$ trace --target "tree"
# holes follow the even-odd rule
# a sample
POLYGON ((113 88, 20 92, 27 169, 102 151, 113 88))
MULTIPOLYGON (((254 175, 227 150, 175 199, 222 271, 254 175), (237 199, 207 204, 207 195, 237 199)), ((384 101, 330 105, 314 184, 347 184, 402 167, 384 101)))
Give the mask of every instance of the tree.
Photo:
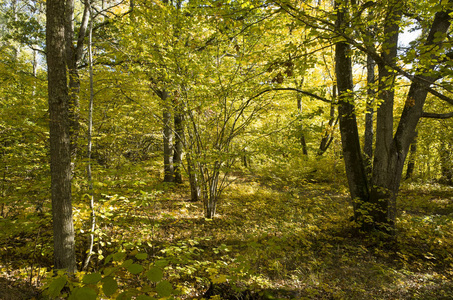
POLYGON ((49 123, 50 133, 50 153, 52 209, 54 241, 54 260, 56 269, 66 269, 70 273, 75 273, 76 267, 74 233, 71 196, 71 173, 70 128, 68 120, 69 108, 69 99, 65 58, 66 49, 65 30, 66 23, 65 16, 65 1, 49 0, 47 4, 46 39, 48 74, 48 96, 50 119, 49 123))
POLYGON ((80 82, 78 66, 82 58, 84 46, 84 42, 87 30, 88 22, 90 16, 88 6, 85 2, 82 20, 78 32, 78 36, 76 45, 73 44, 75 34, 74 17, 74 0, 66 0, 65 14, 66 18, 65 25, 66 55, 66 60, 68 71, 69 115, 71 142, 71 154, 73 159, 75 159, 77 155, 77 144, 79 133, 79 102, 80 82))
POLYGON ((399 28, 403 7, 399 1, 389 1, 389 13, 384 26, 384 33, 385 45, 382 52, 377 61, 379 72, 379 98, 382 102, 377 111, 376 140, 376 146, 373 169, 369 202, 375 205, 369 213, 374 227, 393 233, 396 219, 396 198, 399 188, 404 165, 410 146, 416 135, 416 127, 423 114, 423 110, 429 88, 437 79, 432 74, 436 67, 442 48, 445 47, 444 38, 450 26, 450 16, 452 1, 441 7, 435 14, 428 35, 425 40, 423 48, 427 51, 423 54, 426 61, 422 61, 415 71, 415 75, 412 80, 398 126, 395 135, 393 131, 393 87, 384 82, 392 79, 394 75, 388 71, 394 69, 397 52, 397 47, 399 28))
MULTIPOLYGON (((417 65, 411 70, 405 70, 398 65, 398 39, 403 20, 403 13, 407 8, 409 3, 392 0, 381 2, 335 1, 334 15, 313 6, 303 11, 288 3, 280 3, 280 7, 305 25, 313 28, 320 36, 335 41, 335 66, 339 98, 338 103, 343 152, 350 193, 353 203, 355 219, 365 231, 369 231, 374 229, 393 234, 396 220, 396 199, 408 150, 415 136, 417 125, 421 117, 446 117, 451 115, 427 113, 423 109, 428 92, 452 104, 452 100, 442 93, 431 87, 434 83, 448 74, 441 64, 451 63, 451 55, 445 49, 450 45, 446 38, 450 24, 451 1, 440 3, 430 10, 432 21, 423 18, 423 27, 428 28, 424 43, 406 54, 406 61, 417 65), (371 57, 378 66, 378 105, 376 120, 376 138, 371 180, 368 179, 359 141, 356 100, 352 64, 354 48, 371 57), (398 74, 411 82, 402 113, 395 132, 394 127, 395 81, 398 74), (375 39, 369 39, 370 23, 362 16, 366 10, 371 10, 383 12, 379 15, 373 15, 372 24, 383 24, 373 28, 375 39), (331 23, 332 18, 336 24, 331 23)), ((441 84, 436 85, 442 89, 441 84)))

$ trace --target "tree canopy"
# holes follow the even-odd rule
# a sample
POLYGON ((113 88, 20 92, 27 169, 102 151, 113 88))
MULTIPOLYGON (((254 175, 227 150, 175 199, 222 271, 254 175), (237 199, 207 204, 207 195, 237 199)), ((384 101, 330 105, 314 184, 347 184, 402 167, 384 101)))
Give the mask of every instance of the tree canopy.
POLYGON ((429 299, 448 297, 452 292, 453 159, 452 28, 453 1, 272 0, 129 0, 42 1, 0 0, 0 227, 5 229, 0 234, 0 298, 45 296, 78 299, 156 299, 169 298, 242 299, 406 298, 429 299), (18 288, 25 281, 29 288, 9 289, 15 277, 18 288))

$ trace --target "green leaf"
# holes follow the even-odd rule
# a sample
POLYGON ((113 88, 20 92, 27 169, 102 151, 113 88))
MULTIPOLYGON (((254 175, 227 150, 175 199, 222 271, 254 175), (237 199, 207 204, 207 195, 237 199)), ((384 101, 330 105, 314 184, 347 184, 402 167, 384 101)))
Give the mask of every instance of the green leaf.
POLYGON ((116 299, 119 300, 128 300, 132 298, 131 295, 130 295, 126 292, 122 292, 122 293, 118 295, 116 299))
POLYGON ((97 295, 96 291, 88 287, 76 287, 72 292, 69 298, 67 299, 72 300, 95 300, 97 299, 97 295))
POLYGON ((104 276, 108 276, 117 271, 117 268, 111 267, 107 267, 103 270, 104 276))
POLYGON ((163 273, 161 269, 157 267, 153 267, 146 273, 146 277, 150 280, 154 282, 159 282, 163 277, 163 273))
POLYGON ((59 296, 61 291, 65 285, 67 281, 67 279, 64 275, 64 277, 58 277, 51 282, 48 289, 49 295, 51 298, 55 298, 59 296))
POLYGON ((124 252, 118 252, 119 253, 115 253, 113 256, 113 261, 118 261, 122 260, 126 257, 126 253, 124 252))
POLYGON ((83 277, 82 282, 86 284, 94 284, 100 281, 102 278, 101 274, 97 273, 93 273, 91 274, 87 274, 83 277))
POLYGON ((154 264, 155 266, 163 268, 164 267, 168 265, 168 261, 164 259, 160 259, 162 260, 157 260, 154 264))
POLYGON ((160 281, 156 286, 156 290, 160 298, 161 297, 169 297, 171 294, 173 290, 172 285, 167 281, 160 281))
POLYGON ((108 297, 114 294, 118 288, 118 285, 116 281, 113 277, 107 277, 102 280, 103 282, 103 284, 102 289, 105 295, 106 296, 108 297))
POLYGON ((131 265, 127 267, 127 269, 130 273, 134 274, 138 274, 142 272, 144 270, 143 266, 142 266, 138 264, 131 264, 131 265))
POLYGON ((133 263, 133 260, 131 259, 127 259, 129 260, 124 261, 122 265, 122 267, 127 268, 133 263))
POLYGON ((139 253, 135 255, 136 258, 140 260, 143 260, 147 258, 148 256, 148 254, 146 253, 139 253))

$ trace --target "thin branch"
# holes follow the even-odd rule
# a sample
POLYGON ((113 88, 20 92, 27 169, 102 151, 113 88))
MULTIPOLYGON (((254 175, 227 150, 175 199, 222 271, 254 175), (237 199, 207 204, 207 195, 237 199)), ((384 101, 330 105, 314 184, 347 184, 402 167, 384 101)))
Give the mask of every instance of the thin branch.
POLYGON ((328 103, 332 103, 332 101, 325 98, 312 93, 307 91, 302 90, 295 88, 287 87, 285 88, 269 88, 264 90, 253 96, 249 99, 249 101, 254 99, 266 93, 273 91, 294 91, 310 97, 312 97, 318 100, 328 103))
POLYGON ((450 104, 453 105, 453 99, 449 97, 448 97, 441 93, 429 87, 424 88, 430 93, 435 96, 444 101, 445 101, 450 104))
POLYGON ((431 113, 423 112, 421 117, 426 118, 441 119, 445 119, 452 118, 453 116, 453 112, 441 114, 437 113, 431 113))

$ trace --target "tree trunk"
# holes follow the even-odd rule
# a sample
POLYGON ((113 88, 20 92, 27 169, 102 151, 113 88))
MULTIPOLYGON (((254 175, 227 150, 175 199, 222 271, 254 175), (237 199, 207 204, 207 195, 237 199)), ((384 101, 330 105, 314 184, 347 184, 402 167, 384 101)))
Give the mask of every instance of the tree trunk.
POLYGON ((48 76, 48 95, 50 119, 49 125, 50 129, 50 152, 51 186, 54 244, 54 269, 66 269, 70 273, 74 273, 76 269, 74 234, 71 197, 71 162, 69 121, 68 123, 69 100, 65 59, 65 2, 57 0, 47 0, 46 33, 48 76))
POLYGON ((74 26, 73 22, 74 16, 74 0, 66 0, 66 25, 65 29, 66 49, 66 61, 68 69, 69 81, 69 115, 70 137, 71 140, 70 145, 72 159, 75 159, 77 155, 77 144, 79 129, 79 103, 80 81, 77 68, 77 64, 73 41, 74 35, 74 26))
POLYGON ((91 212, 91 224, 89 241, 89 247, 87 253, 87 255, 82 267, 82 270, 86 270, 93 254, 94 240, 94 235, 96 227, 96 213, 94 205, 94 193, 92 173, 92 143, 93 121, 94 90, 94 77, 93 66, 92 43, 93 22, 91 6, 90 0, 86 0, 86 5, 89 9, 90 14, 90 18, 88 40, 88 60, 89 66, 90 88, 90 97, 88 111, 88 120, 87 143, 87 171, 88 193, 90 197, 89 204, 91 212))
POLYGON ((384 34, 385 38, 381 55, 384 61, 378 64, 379 76, 379 90, 378 95, 380 104, 377 110, 376 131, 376 143, 374 157, 372 177, 372 185, 370 194, 369 219, 369 226, 387 232, 391 233, 394 228, 396 212, 396 192, 392 186, 395 182, 395 174, 398 162, 395 159, 396 146, 393 142, 393 121, 394 99, 394 89, 395 73, 390 70, 387 65, 392 64, 396 61, 399 30, 399 25, 402 15, 401 6, 397 0, 392 0, 391 6, 391 10, 384 23, 384 34))
MULTIPOLYGON (((393 127, 393 108, 388 105, 394 99, 388 98, 390 91, 383 91, 378 94, 383 101, 378 110, 376 145, 370 202, 373 207, 371 217, 376 227, 382 231, 394 233, 396 214, 396 199, 400 184, 404 165, 410 146, 416 135, 416 127, 423 112, 423 108, 427 95, 427 88, 437 79, 422 74, 428 74, 436 67, 434 63, 438 58, 437 54, 432 54, 433 64, 421 67, 415 72, 418 76, 412 81, 395 135, 392 140, 393 127)), ((398 39, 398 22, 401 18, 400 2, 395 0, 393 4, 393 13, 389 15, 385 31, 388 37, 387 46, 382 55, 384 59, 394 59, 396 52, 395 46, 398 39)), ((450 25, 450 11, 441 11, 436 13, 433 23, 425 44, 427 46, 433 46, 442 47, 441 41, 436 37, 445 35, 450 25)), ((380 66, 380 89, 383 85, 385 79, 391 78, 384 66, 380 66)))
POLYGON ((183 118, 183 114, 177 110, 180 108, 176 107, 175 108, 174 122, 175 132, 174 154, 173 158, 174 170, 174 181, 179 184, 183 183, 181 171, 182 169, 183 147, 184 131, 183 118))
POLYGON ((338 119, 335 119, 335 107, 334 103, 336 98, 337 98, 337 85, 333 85, 332 97, 332 101, 330 109, 330 115, 328 124, 326 129, 321 140, 317 155, 322 156, 329 147, 332 142, 334 138, 334 130, 336 126, 338 119))
POLYGON ((187 157, 187 167, 189 179, 191 194, 191 201, 196 202, 198 202, 201 198, 201 190, 198 175, 195 171, 196 167, 193 166, 193 162, 189 154, 187 157))
POLYGON ((163 121, 163 131, 164 153, 164 182, 174 182, 174 175, 173 154, 173 137, 172 120, 171 107, 168 103, 168 95, 166 91, 163 91, 161 97, 164 102, 163 121))
POLYGON ((215 218, 218 196, 218 183, 220 172, 219 174, 220 163, 215 161, 213 173, 207 178, 206 178, 204 191, 205 191, 203 196, 205 209, 205 218, 210 219, 215 218))
MULTIPOLYGON (((376 229, 383 232, 394 234, 396 215, 396 198, 400 184, 404 165, 410 145, 415 137, 417 123, 422 115, 428 87, 435 82, 436 78, 428 76, 436 67, 443 45, 441 39, 437 38, 445 35, 450 25, 450 16, 451 10, 437 12, 425 44, 426 49, 436 49, 436 53, 431 54, 431 63, 421 66, 414 72, 415 76, 412 81, 395 135, 393 137, 393 102, 394 94, 393 90, 394 72, 391 72, 389 66, 393 65, 396 61, 399 26, 402 15, 402 3, 397 0, 391 0, 388 6, 389 12, 384 23, 384 41, 378 65, 379 69, 379 97, 381 103, 377 112, 376 137, 376 144, 370 190, 369 189, 363 161, 361 157, 352 93, 353 89, 351 59, 351 49, 346 42, 340 41, 336 43, 335 56, 337 81, 339 94, 339 101, 340 127, 345 164, 349 187, 353 203, 355 218, 364 230, 368 231, 376 229)), ((343 32, 346 26, 345 15, 348 5, 348 1, 336 1, 335 5, 337 12, 336 24, 338 32, 343 32)), ((449 0, 447 4, 452 4, 453 0, 449 0)))
MULTIPOLYGON (((300 143, 302 147, 303 154, 307 156, 308 156, 308 151, 305 137, 303 124, 302 123, 302 111, 303 113, 302 106, 302 94, 298 93, 297 94, 297 102, 298 112, 300 119, 300 129, 299 127, 300 135, 300 143)), ((300 82, 296 87, 300 89, 302 88, 303 83, 304 79, 302 78, 300 82)))
MULTIPOLYGON (((343 153, 347 178, 351 197, 353 204, 355 219, 360 223, 364 222, 363 210, 364 206, 368 200, 368 184, 362 157, 356 117, 355 112, 355 107, 351 91, 353 91, 352 63, 350 46, 345 42, 336 42, 335 51, 335 69, 337 78, 339 119, 343 153)), ((337 21, 336 25, 338 30, 344 30, 345 5, 341 5, 337 1, 335 4, 337 11, 337 21)))
POLYGON ((375 73, 374 69, 375 67, 375 63, 373 59, 368 54, 367 59, 367 86, 368 84, 367 93, 366 111, 365 118, 365 122, 364 145, 364 158, 366 170, 368 175, 371 175, 372 171, 373 144, 374 136, 373 119, 374 111, 373 107, 374 103, 374 90, 373 86, 375 79, 375 73))

